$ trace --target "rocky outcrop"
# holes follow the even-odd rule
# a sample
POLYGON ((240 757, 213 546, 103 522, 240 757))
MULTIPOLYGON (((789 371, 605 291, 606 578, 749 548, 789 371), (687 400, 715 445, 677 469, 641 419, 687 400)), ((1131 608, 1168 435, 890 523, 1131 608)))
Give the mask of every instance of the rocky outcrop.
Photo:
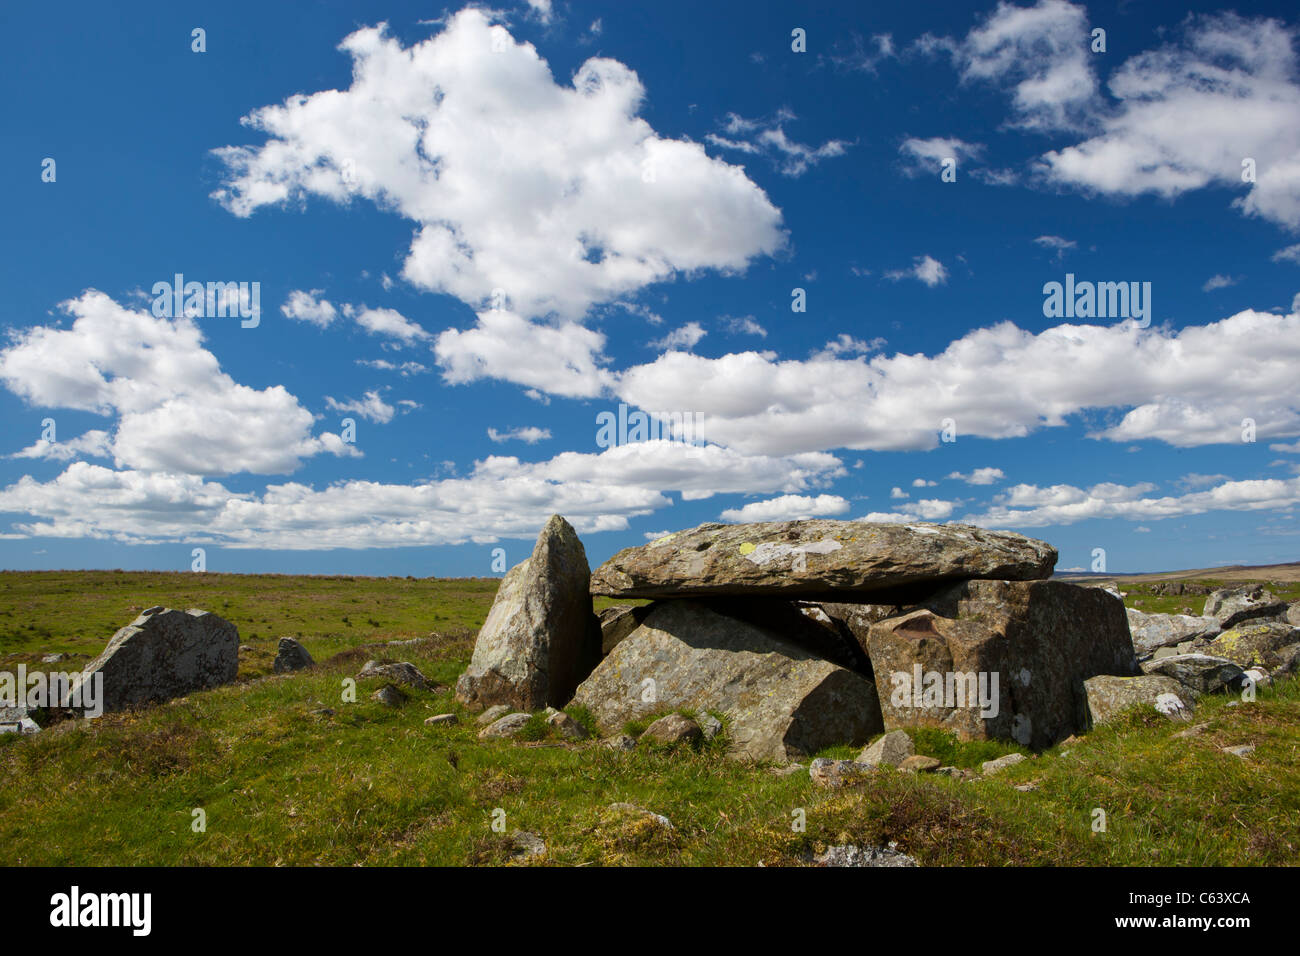
POLYGON ((732 755, 754 760, 784 762, 836 744, 860 744, 882 729, 874 685, 863 676, 820 658, 805 649, 758 625, 726 616, 703 603, 674 600, 654 605, 643 624, 616 646, 578 689, 573 702, 588 707, 604 733, 619 731, 624 724, 670 710, 717 711, 728 717, 728 734, 732 755))
POLYGON ((356 675, 357 679, 361 679, 378 677, 417 689, 427 691, 435 689, 435 685, 431 682, 410 662, 384 662, 370 659, 356 675))
POLYGON ((1161 675, 1173 678, 1188 690, 1197 695, 1240 690, 1245 682, 1243 667, 1227 659, 1203 654, 1181 654, 1147 662, 1141 666, 1144 673, 1161 675))
POLYGON ((136 620, 116 632, 104 650, 75 680, 67 699, 77 700, 86 698, 81 685, 102 674, 104 711, 117 711, 173 698, 198 690, 208 689, 233 682, 237 675, 239 638, 235 625, 209 612, 193 609, 183 611, 157 606, 143 611, 136 620))
POLYGON ((1164 675, 1148 675, 1136 677, 1124 677, 1101 675, 1089 679, 1084 683, 1091 720, 1095 726, 1110 722, 1126 710, 1137 707, 1149 709, 1175 720, 1187 720, 1194 712, 1193 696, 1177 681, 1164 675))
POLYGON ((1215 590, 1206 600, 1204 614, 1216 618, 1223 630, 1251 621, 1281 619, 1287 612, 1287 603, 1277 598, 1261 585, 1248 585, 1243 587, 1215 590))
POLYGON ((818 519, 731 525, 712 523, 663 537, 643 546, 625 549, 596 569, 591 581, 591 593, 616 597, 672 598, 734 596, 812 596, 842 600, 847 596, 876 594, 913 585, 974 578, 1029 580, 1049 577, 1058 553, 1046 543, 1016 534, 961 525, 889 524, 818 519))
POLYGON ((1300 629, 1284 622, 1252 622, 1226 630, 1206 646, 1206 653, 1227 659, 1244 668, 1260 667, 1271 675, 1287 673, 1294 669, 1300 649, 1300 629))
POLYGON ((886 729, 931 725, 953 731, 963 739, 1008 739, 1039 749, 1088 726, 1083 681, 1098 674, 1135 675, 1139 673, 1121 602, 1106 591, 1054 581, 973 581, 949 587, 909 613, 877 622, 868 629, 868 647, 886 729))
POLYGON ((590 575, 584 547, 569 523, 556 514, 543 529, 529 558, 507 572, 477 639, 470 665, 457 683, 456 697, 471 708, 504 703, 520 710, 538 710, 548 705, 563 707, 600 657, 601 635, 588 590, 590 575))
POLYGON ((1132 608, 1125 608, 1127 619, 1135 651, 1140 660, 1149 659, 1160 649, 1195 641, 1213 639, 1223 628, 1213 616, 1203 616, 1160 614, 1148 614, 1132 608))

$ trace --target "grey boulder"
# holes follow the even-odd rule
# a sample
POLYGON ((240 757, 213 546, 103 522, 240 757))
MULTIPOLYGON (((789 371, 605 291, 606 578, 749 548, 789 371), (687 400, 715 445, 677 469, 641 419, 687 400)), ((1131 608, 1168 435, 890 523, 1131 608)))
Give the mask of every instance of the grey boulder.
POLYGON ((1204 614, 1216 618, 1224 630, 1249 621, 1273 619, 1280 619, 1288 612, 1287 604, 1260 585, 1249 585, 1241 587, 1215 590, 1206 600, 1204 614))
POLYGON ((164 701, 198 690, 210 689, 234 681, 237 673, 239 640, 236 626, 214 614, 196 609, 183 611, 157 606, 144 610, 136 620, 116 632, 102 653, 74 680, 68 701, 85 700, 96 674, 103 676, 103 711, 117 711, 150 703, 164 701))
POLYGON ((1141 666, 1146 674, 1158 674, 1173 678, 1196 695, 1239 690, 1245 682, 1243 667, 1227 659, 1203 654, 1181 654, 1147 662, 1141 666))
POLYGON ((287 673, 303 669, 313 665, 314 661, 305 648, 295 639, 288 637, 281 637, 278 642, 277 655, 273 664, 274 673, 287 673))
POLYGON ((1090 714, 1094 725, 1104 725, 1129 708, 1150 708, 1174 721, 1189 719, 1194 712, 1193 696, 1178 681, 1163 675, 1147 675, 1132 677, 1122 677, 1110 675, 1098 675, 1084 682, 1090 714))
POLYGON ((1151 657, 1160 649, 1202 639, 1214 638, 1222 629, 1216 617, 1202 616, 1162 614, 1148 614, 1132 608, 1125 609, 1135 651, 1140 660, 1151 657))
POLYGON ((573 702, 588 707, 604 733, 616 732, 626 723, 670 710, 716 711, 728 717, 728 737, 731 756, 782 763, 834 744, 861 744, 882 729, 874 685, 861 675, 823 659, 759 625, 726 616, 699 602, 674 601, 655 604, 643 624, 616 646, 578 689, 573 702))

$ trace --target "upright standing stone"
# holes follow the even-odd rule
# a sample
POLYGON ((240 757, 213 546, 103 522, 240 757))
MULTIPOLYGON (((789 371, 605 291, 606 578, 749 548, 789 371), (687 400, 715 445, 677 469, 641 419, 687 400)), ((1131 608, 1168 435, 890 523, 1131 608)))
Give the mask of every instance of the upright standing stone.
POLYGON ((529 558, 507 572, 477 639, 470 666, 457 682, 457 699, 472 707, 504 704, 526 711, 567 704, 575 689, 600 659, 601 637, 589 590, 590 570, 583 546, 571 524, 555 514, 543 529, 529 558))

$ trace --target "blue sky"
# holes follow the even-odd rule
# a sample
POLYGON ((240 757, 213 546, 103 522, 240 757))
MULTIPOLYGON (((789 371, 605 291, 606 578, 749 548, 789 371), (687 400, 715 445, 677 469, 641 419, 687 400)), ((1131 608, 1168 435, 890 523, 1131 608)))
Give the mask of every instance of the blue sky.
POLYGON ((491 575, 495 547, 516 564, 550 512, 564 513, 581 532, 593 564, 648 536, 709 521, 818 516, 898 521, 967 521, 1041 536, 1061 550, 1059 566, 1131 571, 1296 560, 1300 473, 1300 79, 1296 14, 1286 4, 1153 10, 1134 4, 814 4, 535 2, 491 9, 403 4, 133 4, 125 14, 91 3, 4 9, 0 26, 24 39, 2 63, 5 338, 0 355, 0 567, 188 568, 202 546, 209 570, 491 575), (1044 283, 1075 280, 1149 288, 1150 314, 1046 317, 1044 283), (673 440, 600 448, 596 417, 622 405, 699 422, 699 444, 673 440), (245 283, 256 324, 205 303, 192 315, 155 314, 154 285, 185 281, 245 283))

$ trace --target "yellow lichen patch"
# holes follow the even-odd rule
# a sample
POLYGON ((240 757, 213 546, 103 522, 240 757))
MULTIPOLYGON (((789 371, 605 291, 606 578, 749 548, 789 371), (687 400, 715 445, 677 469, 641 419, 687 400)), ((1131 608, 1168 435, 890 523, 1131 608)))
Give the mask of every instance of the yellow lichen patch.
POLYGON ((750 554, 756 549, 756 545, 751 542, 745 542, 739 547, 739 552, 742 556, 750 554))

